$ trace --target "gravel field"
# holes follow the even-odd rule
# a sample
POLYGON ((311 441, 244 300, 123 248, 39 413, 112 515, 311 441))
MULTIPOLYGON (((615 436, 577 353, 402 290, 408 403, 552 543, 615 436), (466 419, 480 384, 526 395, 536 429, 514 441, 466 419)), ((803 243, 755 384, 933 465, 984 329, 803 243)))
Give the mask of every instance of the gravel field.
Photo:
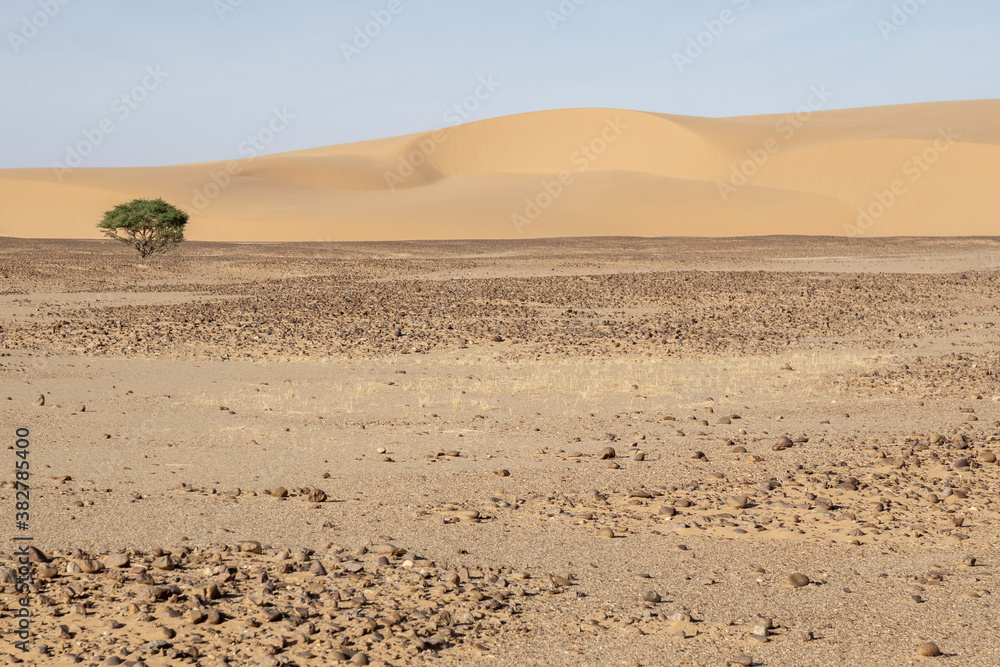
POLYGON ((172 254, 140 262, 112 242, 0 239, 0 425, 7 465, 30 461, 30 527, 18 532, 13 474, 0 484, 8 538, 31 535, 31 584, 18 594, 17 541, 0 555, 0 664, 51 665, 531 665, 1000 665, 1000 582, 1000 350, 1000 239, 860 239, 774 237, 745 239, 600 238, 494 242, 235 244, 185 242, 172 254), (32 652, 16 649, 16 616, 28 596, 32 652), (17 429, 27 429, 28 453, 16 444, 17 429))

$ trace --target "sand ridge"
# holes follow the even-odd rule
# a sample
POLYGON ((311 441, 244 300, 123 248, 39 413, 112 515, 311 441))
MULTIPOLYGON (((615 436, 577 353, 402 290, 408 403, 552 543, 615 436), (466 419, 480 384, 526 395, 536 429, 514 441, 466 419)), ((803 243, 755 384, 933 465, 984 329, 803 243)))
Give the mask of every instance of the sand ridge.
POLYGON ((738 236, 788 234, 883 237, 906 236, 988 235, 995 233, 1000 192, 993 184, 1000 162, 1000 135, 993 120, 1000 111, 1000 100, 976 100, 732 118, 703 118, 610 109, 565 109, 506 116, 408 136, 228 161, 150 168, 77 169, 0 169, 0 235, 27 238, 99 238, 95 225, 107 208, 135 197, 163 197, 192 214, 188 238, 215 241, 323 241, 590 236, 738 236))

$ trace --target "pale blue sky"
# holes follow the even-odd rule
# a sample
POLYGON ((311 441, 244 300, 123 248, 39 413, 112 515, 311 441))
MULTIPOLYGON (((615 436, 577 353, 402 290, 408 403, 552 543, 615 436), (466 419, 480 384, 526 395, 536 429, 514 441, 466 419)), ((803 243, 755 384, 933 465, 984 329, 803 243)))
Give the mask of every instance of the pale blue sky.
POLYGON ((550 108, 614 107, 693 115, 722 116, 791 111, 805 102, 813 85, 834 92, 827 108, 1000 97, 1000 3, 995 0, 688 0, 290 0, 5 0, 0 6, 0 129, 0 167, 47 167, 66 158, 67 147, 90 141, 95 144, 82 167, 158 165, 238 158, 240 144, 269 124, 276 108, 294 116, 265 149, 276 152, 404 134, 450 125, 458 117, 448 108, 479 91, 468 120, 550 108), (392 18, 364 48, 346 57, 342 50, 372 18, 373 11, 392 18), (705 48, 679 67, 676 55, 700 37, 705 48), (492 92, 479 83, 481 77, 499 84, 492 92), (559 5, 576 9, 563 18, 559 5))

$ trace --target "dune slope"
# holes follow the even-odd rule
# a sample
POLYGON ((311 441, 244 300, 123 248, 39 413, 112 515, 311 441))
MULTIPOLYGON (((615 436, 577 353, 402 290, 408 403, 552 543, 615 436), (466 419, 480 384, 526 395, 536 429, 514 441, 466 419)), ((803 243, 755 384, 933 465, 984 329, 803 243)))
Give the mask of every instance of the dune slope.
POLYGON ((605 235, 664 236, 733 236, 783 234, 891 236, 976 236, 998 234, 1000 189, 994 186, 1000 169, 1000 99, 829 111, 797 116, 793 114, 714 119, 607 109, 554 110, 497 118, 416 135, 230 161, 151 168, 79 169, 60 175, 51 169, 0 169, 0 236, 47 238, 97 238, 96 224, 105 209, 135 197, 162 197, 190 212, 189 239, 241 241, 305 241, 539 237, 605 235))

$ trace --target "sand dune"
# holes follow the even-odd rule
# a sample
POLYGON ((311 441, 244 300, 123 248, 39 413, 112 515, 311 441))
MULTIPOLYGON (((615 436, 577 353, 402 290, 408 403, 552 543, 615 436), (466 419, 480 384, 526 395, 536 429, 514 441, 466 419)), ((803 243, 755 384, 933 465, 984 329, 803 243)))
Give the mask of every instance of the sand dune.
POLYGON ((1000 169, 1000 99, 717 119, 605 109, 555 110, 497 118, 415 135, 231 161, 155 168, 78 169, 58 175, 54 169, 0 169, 0 236, 51 238, 98 238, 96 223, 107 208, 137 196, 162 197, 192 213, 187 238, 198 240, 265 241, 369 240, 539 237, 597 235, 670 236, 728 236, 783 234, 897 236, 997 235, 1000 191, 994 184, 1000 169))

